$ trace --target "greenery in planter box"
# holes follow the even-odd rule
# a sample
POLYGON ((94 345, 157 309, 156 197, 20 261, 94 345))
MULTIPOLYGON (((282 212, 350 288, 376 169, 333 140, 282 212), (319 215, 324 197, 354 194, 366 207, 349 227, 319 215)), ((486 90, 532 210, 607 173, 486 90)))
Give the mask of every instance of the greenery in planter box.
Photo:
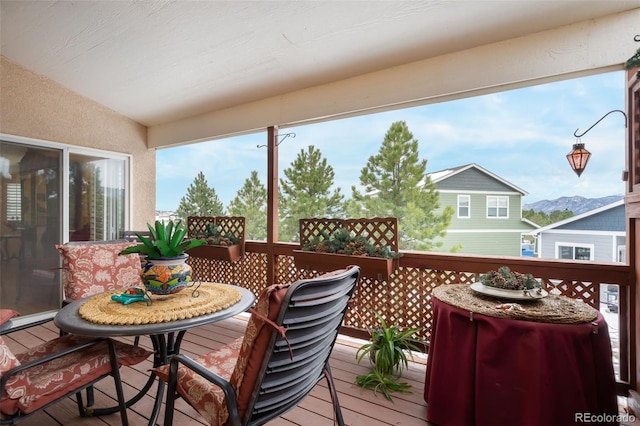
POLYGON ((362 389, 371 388, 376 396, 378 391, 382 392, 387 400, 392 401, 390 392, 411 393, 408 383, 399 381, 403 370, 408 368, 408 356, 413 359, 412 351, 420 351, 419 344, 424 344, 422 340, 412 337, 421 329, 413 328, 402 330, 396 325, 388 325, 379 313, 374 311, 379 322, 379 326, 370 330, 370 337, 368 342, 360 347, 356 353, 356 359, 359 364, 367 354, 373 366, 371 373, 356 376, 356 382, 362 389))
POLYGON ((207 223, 205 232, 197 235, 197 238, 203 241, 207 244, 216 245, 227 246, 231 246, 239 243, 239 238, 231 233, 223 233, 220 226, 213 223, 207 223))
POLYGON ((321 231, 319 235, 314 238, 302 247, 302 250, 323 253, 328 253, 343 254, 357 256, 365 256, 385 258, 395 258, 400 257, 400 253, 392 252, 388 246, 381 247, 375 246, 363 236, 358 236, 344 228, 338 228, 332 234, 325 230, 321 231))

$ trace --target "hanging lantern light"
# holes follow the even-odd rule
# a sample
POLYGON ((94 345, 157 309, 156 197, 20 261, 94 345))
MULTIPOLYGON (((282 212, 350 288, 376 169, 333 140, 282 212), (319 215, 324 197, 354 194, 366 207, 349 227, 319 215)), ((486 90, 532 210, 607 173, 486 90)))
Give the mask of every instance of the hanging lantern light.
POLYGON ((586 167, 591 154, 584 146, 584 143, 575 143, 571 152, 566 155, 566 157, 571 167, 576 174, 577 174, 579 178, 586 167))

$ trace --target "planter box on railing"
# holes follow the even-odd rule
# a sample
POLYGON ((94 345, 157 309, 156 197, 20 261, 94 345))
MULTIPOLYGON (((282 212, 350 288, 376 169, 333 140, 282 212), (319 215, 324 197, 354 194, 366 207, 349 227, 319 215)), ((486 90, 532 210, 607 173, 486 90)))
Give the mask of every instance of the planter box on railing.
POLYGON ((193 248, 187 251, 190 256, 213 260, 221 260, 229 262, 236 262, 244 255, 245 249, 245 217, 239 217, 221 216, 219 217, 189 216, 187 222, 188 238, 195 238, 199 235, 206 232, 208 223, 214 224, 218 226, 222 234, 229 234, 237 236, 239 243, 229 246, 207 244, 193 248))
POLYGON ((387 280, 396 267, 396 259, 365 256, 358 256, 330 253, 323 253, 299 250, 294 250, 293 253, 295 266, 300 269, 311 270, 323 273, 345 268, 351 265, 359 265, 361 270, 361 275, 381 281, 387 280))
POLYGON ((243 254, 242 246, 239 243, 231 246, 211 245, 204 245, 192 248, 186 252, 191 256, 215 260, 222 260, 230 262, 235 262, 241 258, 243 254))
MULTIPOLYGON (((300 232, 300 248, 304 247, 323 233, 331 233, 340 228, 344 228, 356 236, 361 236, 372 242, 375 247, 388 247, 393 251, 398 252, 398 229, 397 218, 391 217, 383 218, 338 219, 330 218, 307 218, 299 220, 300 232)), ((387 280, 399 264, 398 259, 364 256, 356 256, 341 254, 299 250, 293 250, 295 266, 300 269, 313 270, 319 272, 327 272, 351 265, 358 265, 361 269, 361 275, 370 278, 376 279, 380 281, 387 280)))

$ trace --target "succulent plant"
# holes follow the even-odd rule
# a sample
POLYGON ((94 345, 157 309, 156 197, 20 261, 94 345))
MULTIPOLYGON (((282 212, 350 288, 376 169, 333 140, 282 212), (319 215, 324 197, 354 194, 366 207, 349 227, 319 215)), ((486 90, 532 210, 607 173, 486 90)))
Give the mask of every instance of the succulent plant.
POLYGON ((496 271, 489 271, 488 273, 480 275, 480 282, 487 286, 509 290, 517 290, 532 289, 540 287, 540 283, 530 274, 524 274, 510 270, 507 266, 502 266, 496 271))
POLYGON ((388 246, 380 247, 374 246, 371 242, 361 235, 356 235, 344 228, 338 228, 331 234, 326 230, 322 230, 319 235, 314 238, 301 248, 306 251, 312 251, 322 253, 328 253, 343 254, 357 256, 365 256, 385 258, 398 258, 400 254, 392 251, 388 246))
POLYGON ((141 243, 135 246, 131 246, 120 252, 120 254, 125 254, 138 253, 147 256, 148 259, 156 259, 173 258, 181 256, 187 250, 205 244, 205 241, 197 239, 185 239, 187 232, 181 221, 174 222, 170 220, 167 224, 156 219, 155 226, 147 224, 151 237, 149 238, 137 233, 136 234, 141 243))
POLYGON ((215 245, 227 246, 231 246, 239 243, 239 238, 233 234, 227 233, 223 233, 220 226, 213 223, 206 223, 206 230, 196 236, 199 239, 205 241, 206 244, 215 245))

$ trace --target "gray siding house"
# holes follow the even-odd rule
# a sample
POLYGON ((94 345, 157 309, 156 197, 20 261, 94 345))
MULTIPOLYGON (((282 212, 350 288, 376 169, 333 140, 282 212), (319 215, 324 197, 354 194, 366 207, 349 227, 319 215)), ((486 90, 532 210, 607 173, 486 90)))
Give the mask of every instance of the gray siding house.
POLYGON ((626 225, 625 220, 624 199, 541 228, 536 231, 540 257, 549 258, 587 260, 602 262, 626 262, 626 225))
POLYGON ((522 198, 527 192, 474 163, 444 170, 429 174, 440 195, 440 209, 451 206, 455 212, 445 237, 436 241, 443 243, 442 251, 456 250, 461 253, 487 255, 520 256, 522 239, 523 234, 530 234, 539 227, 535 224, 522 218, 522 198))

